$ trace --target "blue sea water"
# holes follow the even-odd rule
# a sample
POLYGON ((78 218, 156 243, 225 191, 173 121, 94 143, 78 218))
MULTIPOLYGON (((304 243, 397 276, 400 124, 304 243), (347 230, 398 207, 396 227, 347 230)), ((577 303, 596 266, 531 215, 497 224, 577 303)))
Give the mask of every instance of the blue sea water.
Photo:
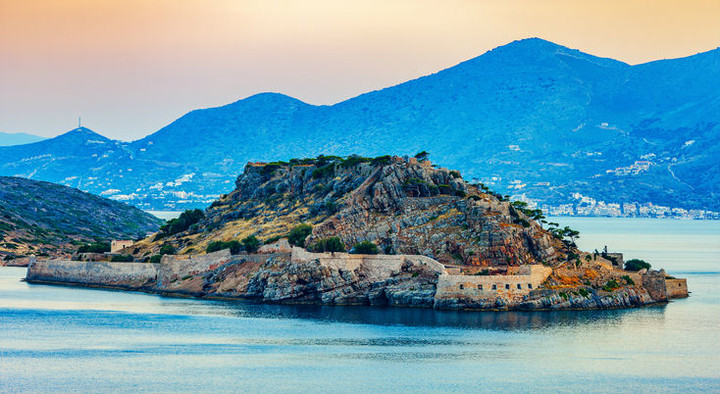
POLYGON ((555 312, 448 312, 403 308, 287 306, 172 298, 137 293, 29 284, 20 281, 26 270, 17 268, 0 268, 0 393, 101 392, 388 393, 561 392, 720 392, 720 223, 664 220, 555 218, 559 223, 581 230, 580 246, 586 250, 607 248, 625 252, 627 258, 640 257, 672 274, 687 277, 692 297, 657 306, 630 310, 555 312))

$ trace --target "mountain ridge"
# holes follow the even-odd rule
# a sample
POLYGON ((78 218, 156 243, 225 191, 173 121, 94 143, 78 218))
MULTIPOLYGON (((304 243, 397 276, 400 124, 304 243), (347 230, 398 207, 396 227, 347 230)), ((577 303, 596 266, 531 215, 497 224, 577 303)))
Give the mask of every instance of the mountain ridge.
MULTIPOLYGON (((315 106, 279 93, 259 93, 220 107, 194 110, 152 134, 132 142, 111 141, 104 152, 89 152, 82 160, 103 161, 85 169, 84 178, 106 178, 110 181, 77 185, 95 193, 121 190, 113 196, 143 207, 172 208, 186 200, 199 207, 225 191, 247 161, 284 159, 322 154, 359 154, 371 156, 389 152, 408 155, 428 149, 439 164, 458 169, 504 193, 527 195, 542 202, 557 204, 570 202, 572 192, 607 198, 617 189, 616 201, 654 202, 692 209, 711 209, 720 204, 718 177, 692 175, 700 169, 712 172, 718 168, 708 161, 718 149, 720 117, 712 108, 720 105, 718 49, 683 58, 632 65, 587 54, 537 38, 516 41, 438 72, 377 91, 366 93, 330 106, 315 106), (628 176, 622 173, 653 154, 649 168, 628 176), (178 198, 182 193, 193 193, 189 198, 178 198), (122 177, 109 172, 123 170, 122 177), (163 186, 171 181, 179 186, 163 186)), ((50 174, 44 163, 18 164, 21 158, 12 163, 0 161, 0 174, 43 176, 64 183, 68 171, 50 174)))

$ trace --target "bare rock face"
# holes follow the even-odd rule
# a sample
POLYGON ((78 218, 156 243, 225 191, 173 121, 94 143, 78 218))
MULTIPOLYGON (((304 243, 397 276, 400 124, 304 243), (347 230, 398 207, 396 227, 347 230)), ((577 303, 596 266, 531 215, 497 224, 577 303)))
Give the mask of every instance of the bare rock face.
MULTIPOLYGON (((491 192, 465 182, 458 172, 431 166, 429 162, 386 157, 373 159, 320 157, 281 163, 249 163, 236 182, 236 189, 213 204, 206 212, 206 218, 189 230, 161 241, 188 253, 203 250, 209 240, 228 240, 253 235, 263 240, 286 235, 291 228, 304 222, 314 225, 304 245, 312 247, 317 241, 331 237, 339 237, 347 250, 359 242, 369 241, 377 245, 382 254, 417 254, 431 257, 445 264, 487 266, 515 266, 541 263, 553 266, 565 260, 564 244, 506 201, 491 192)), ((159 248, 159 243, 144 243, 140 245, 141 253, 159 248)))

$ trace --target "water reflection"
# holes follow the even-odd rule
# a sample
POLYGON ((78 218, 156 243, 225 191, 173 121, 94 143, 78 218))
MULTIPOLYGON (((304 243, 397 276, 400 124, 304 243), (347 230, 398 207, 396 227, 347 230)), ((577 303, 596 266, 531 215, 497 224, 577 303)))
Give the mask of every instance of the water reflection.
POLYGON ((345 306, 291 305, 265 304, 249 301, 212 301, 222 310, 222 314, 229 316, 280 319, 302 319, 333 323, 363 324, 389 326, 443 327, 496 330, 534 330, 565 326, 592 325, 619 325, 623 318, 632 314, 643 314, 646 319, 662 320, 665 310, 665 304, 637 309, 588 311, 474 311, 470 312, 454 311, 438 311, 430 309, 390 307, 345 306))

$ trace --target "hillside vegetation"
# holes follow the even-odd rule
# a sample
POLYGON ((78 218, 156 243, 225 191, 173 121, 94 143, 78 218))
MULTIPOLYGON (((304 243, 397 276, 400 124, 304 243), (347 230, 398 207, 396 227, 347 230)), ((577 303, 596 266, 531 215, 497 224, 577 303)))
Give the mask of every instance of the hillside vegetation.
POLYGON ((143 237, 149 232, 157 231, 162 220, 131 206, 96 196, 65 186, 44 182, 12 177, 0 177, 0 258, 33 254, 40 256, 68 254, 77 249, 77 245, 92 241, 143 237))

